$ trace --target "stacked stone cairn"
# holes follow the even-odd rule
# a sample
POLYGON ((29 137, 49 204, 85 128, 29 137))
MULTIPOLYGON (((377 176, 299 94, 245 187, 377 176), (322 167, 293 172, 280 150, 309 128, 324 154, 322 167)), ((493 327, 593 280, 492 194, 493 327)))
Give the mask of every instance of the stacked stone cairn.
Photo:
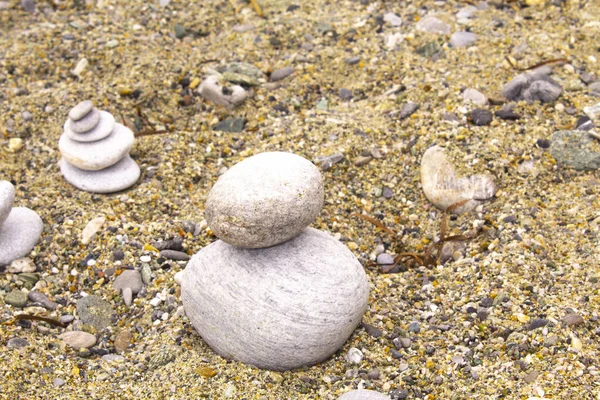
POLYGON ((95 193, 111 193, 124 190, 134 185, 140 175, 140 169, 134 160, 128 155, 134 143, 134 134, 130 129, 116 122, 114 118, 110 113, 96 109, 91 101, 87 100, 78 104, 70 111, 59 143, 59 147, 62 157, 59 164, 62 173, 66 180, 74 186, 82 190, 95 193))
POLYGON ((182 299, 186 314, 206 343, 221 356, 265 369, 281 371, 312 365, 325 360, 342 347, 360 322, 367 306, 368 296, 368 281, 362 266, 350 251, 330 234, 308 227, 318 216, 323 205, 324 193, 321 174, 313 164, 301 156, 282 152, 267 152, 250 157, 235 165, 218 179, 207 198, 205 213, 209 227, 219 239, 196 254, 187 265, 182 278, 182 299))
POLYGON ((39 241, 43 228, 43 223, 40 217, 31 209, 24 207, 13 207, 15 192, 13 185, 7 181, 0 181, 0 265, 8 265, 13 261, 27 255, 39 241))

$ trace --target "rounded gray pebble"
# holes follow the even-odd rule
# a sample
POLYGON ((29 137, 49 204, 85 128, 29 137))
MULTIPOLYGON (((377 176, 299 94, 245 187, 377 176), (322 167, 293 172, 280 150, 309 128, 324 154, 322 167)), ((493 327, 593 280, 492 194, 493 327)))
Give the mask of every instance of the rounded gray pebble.
POLYGON ((15 190, 13 185, 8 181, 0 181, 0 227, 8 217, 11 211, 13 205, 15 194, 15 190))
POLYGON ((71 139, 78 142, 90 142, 102 140, 110 135, 115 127, 116 123, 114 117, 110 113, 103 111, 99 111, 100 117, 98 124, 88 132, 82 133, 78 133, 72 130, 71 126, 73 122, 70 120, 66 121, 63 128, 66 135, 71 139))
POLYGON ((9 339, 6 344, 9 349, 19 349, 25 347, 29 345, 29 342, 25 339, 19 337, 16 337, 9 339))
POLYGON ((378 255, 376 261, 378 265, 390 265, 394 264, 394 257, 391 255, 387 253, 382 253, 378 255))
POLYGON ((143 287, 142 277, 139 271, 135 270, 124 270, 115 280, 113 284, 114 289, 118 291, 126 288, 130 288, 133 294, 137 294, 143 287))
POLYGON ((294 68, 290 66, 274 71, 270 76, 270 81, 273 82, 285 79, 289 76, 294 73, 294 68))
POLYGON ((90 348, 96 344, 96 337, 89 333, 82 331, 68 331, 58 336, 68 345, 76 349, 86 348, 90 348))
POLYGON ((19 290, 15 289, 14 289, 5 296, 4 300, 6 304, 9 304, 15 307, 21 308, 25 306, 27 304, 28 298, 27 294, 19 290))
POLYGON ((33 211, 24 207, 14 207, 11 211, 8 217, 0 228, 0 265, 8 265, 14 260, 26 256, 35 246, 39 241, 43 228, 43 223, 40 217, 33 211))
POLYGON ((217 237, 231 245, 248 248, 262 248, 272 246, 290 239, 296 236, 316 219, 321 210, 324 200, 322 178, 318 168, 309 161, 295 154, 282 152, 266 152, 246 159, 235 165, 220 177, 209 193, 205 213, 208 224, 217 237))
POLYGON ((70 110, 68 116, 70 120, 76 121, 80 120, 86 116, 93 110, 94 106, 92 101, 88 100, 84 100, 78 104, 70 110))
POLYGON ((315 364, 328 358, 344 344, 360 322, 367 305, 369 286, 363 267, 349 250, 329 234, 308 227, 300 236, 279 245, 265 249, 245 249, 231 246, 220 240, 204 248, 191 259, 184 271, 181 297, 187 316, 208 345, 225 358, 233 359, 265 369, 276 370, 287 370, 315 364))
POLYGON ((134 185, 137 181, 140 175, 140 169, 136 162, 127 154, 125 157, 115 164, 107 168, 97 171, 89 171, 80 169, 70 164, 62 158, 59 163, 61 172, 66 180, 74 186, 84 191, 95 193, 112 193, 124 190, 134 185))
POLYGON ((58 303, 53 302, 44 294, 38 291, 31 291, 28 295, 29 300, 33 301, 32 302, 41 304, 42 306, 43 307, 50 310, 54 310, 58 307, 58 303))
POLYGON ((168 259, 179 261, 187 261, 190 259, 189 255, 185 253, 180 251, 170 250, 161 250, 160 255, 168 259))
POLYGON ((83 134, 90 131, 96 127, 100 119, 100 111, 95 108, 90 112, 83 118, 77 121, 70 120, 69 127, 72 131, 76 133, 83 134))

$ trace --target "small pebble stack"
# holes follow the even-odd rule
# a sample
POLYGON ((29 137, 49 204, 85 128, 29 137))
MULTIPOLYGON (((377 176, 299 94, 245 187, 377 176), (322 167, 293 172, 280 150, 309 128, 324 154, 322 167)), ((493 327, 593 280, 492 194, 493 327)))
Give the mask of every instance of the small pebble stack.
POLYGON ((137 164, 131 158, 129 154, 134 142, 134 135, 132 131, 123 125, 116 123, 114 118, 110 113, 96 109, 91 101, 87 100, 78 104, 70 111, 59 143, 59 147, 62 157, 59 164, 62 174, 69 183, 82 190, 94 193, 111 193, 124 190, 134 185, 140 175, 140 170, 137 164))
POLYGON ((220 177, 209 194, 205 211, 208 224, 219 240, 204 248, 192 258, 185 269, 182 281, 182 299, 186 314, 203 339, 220 355, 265 369, 282 371, 315 364, 328 358, 342 346, 361 321, 368 299, 368 281, 361 264, 344 245, 327 233, 307 227, 317 218, 323 205, 324 193, 321 174, 311 162, 295 154, 279 152, 257 154, 237 164, 220 177))
POLYGON ((8 265, 13 261, 27 255, 39 241, 43 228, 43 223, 40 217, 35 212, 28 208, 22 207, 12 207, 15 195, 15 189, 11 183, 7 181, 0 181, 0 265, 8 265))

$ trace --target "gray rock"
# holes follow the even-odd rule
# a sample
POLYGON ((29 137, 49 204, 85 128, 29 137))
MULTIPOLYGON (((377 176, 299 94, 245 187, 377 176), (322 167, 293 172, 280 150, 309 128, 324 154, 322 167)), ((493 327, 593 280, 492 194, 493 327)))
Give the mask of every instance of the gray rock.
POLYGON ((390 400, 390 396, 371 390, 358 389, 360 390, 352 390, 346 393, 339 397, 338 396, 338 400, 390 400))
POLYGON ((126 359, 123 356, 115 354, 106 354, 101 357, 102 362, 103 361, 108 362, 122 362, 126 359))
POLYGON ((13 185, 8 181, 0 181, 0 228, 10 214, 14 202, 15 194, 15 190, 13 185))
POLYGON ((199 95, 205 99, 215 104, 223 106, 231 109, 242 103, 247 97, 247 93, 241 86, 235 85, 223 87, 219 82, 219 78, 216 76, 209 76, 203 81, 198 90, 199 95))
POLYGON ((563 90, 558 83, 548 76, 552 69, 538 68, 536 70, 518 75, 509 82, 503 88, 502 93, 508 100, 516 101, 524 99, 530 101, 539 100, 544 102, 556 100, 563 90), (541 83, 533 84, 537 82, 547 82, 543 84, 541 83))
POLYGON ((110 113, 103 111, 99 111, 100 118, 98 124, 88 132, 80 133, 73 131, 71 127, 72 122, 69 118, 65 123, 63 128, 66 135, 71 139, 78 142, 92 142, 104 139, 110 135, 115 127, 116 123, 114 118, 110 113))
POLYGON ((68 324, 74 321, 75 317, 74 316, 70 314, 65 314, 67 315, 62 315, 60 318, 60 322, 64 324, 68 324))
POLYGON ((468 19, 473 17, 474 13, 478 10, 475 6, 469 5, 464 7, 463 7, 458 11, 456 15, 457 19, 468 19))
POLYGON ((150 284, 152 276, 152 271, 149 265, 146 264, 142 266, 141 272, 142 282, 146 285, 150 284))
POLYGON ((133 293, 131 287, 126 287, 122 289, 122 295, 124 303, 128 306, 131 306, 133 299, 133 293))
POLYGON ((90 131, 96 127, 100 120, 101 115, 99 110, 95 109, 90 112, 83 118, 77 121, 69 120, 69 129, 76 133, 83 134, 90 131))
POLYGON ((241 117, 235 117, 233 118, 228 118, 216 124, 213 128, 213 130, 218 131, 233 133, 237 133, 242 132, 244 128, 246 123, 246 119, 241 117))
POLYGON ((58 388, 62 386, 66 383, 63 379, 59 378, 55 378, 53 381, 53 385, 58 388))
POLYGON ((66 180, 74 186, 84 191, 95 193, 112 193, 124 190, 134 185, 137 181, 140 175, 140 168, 130 156, 127 155, 115 164, 107 168, 97 171, 90 171, 77 168, 69 164, 65 159, 61 159, 59 163, 61 172, 66 180))
POLYGON ((523 93, 523 97, 526 101, 531 102, 538 100, 543 103, 547 103, 555 101, 560 96, 562 92, 562 88, 556 84, 543 80, 539 80, 532 83, 523 93))
POLYGON ((404 104, 403 105, 400 112, 399 117, 402 120, 407 118, 410 116, 419 109, 420 105, 418 103, 408 102, 404 104))
POLYGON ((463 100, 480 106, 483 106, 488 104, 488 100, 486 96, 482 93, 475 89, 469 88, 463 92, 463 100))
POLYGON ((115 124, 115 127, 111 134, 102 140, 93 142, 78 142, 69 138, 64 132, 59 141, 59 149, 64 159, 73 166, 83 170, 96 171, 107 168, 117 163, 125 157, 131 149, 134 143, 134 134, 130 129, 120 124, 115 124))
POLYGON ((344 160, 344 155, 340 153, 338 153, 328 156, 321 156, 317 157, 316 161, 322 169, 326 171, 331 169, 333 165, 338 163, 344 160))
POLYGON ((28 111, 24 111, 22 114, 22 117, 24 121, 28 122, 32 120, 33 118, 32 114, 28 111))
POLYGON ((266 249, 245 249, 231 246, 220 240, 209 245, 195 255, 184 270, 181 295, 186 314, 203 339, 220 355, 265 369, 286 370, 314 364, 325 360, 341 347, 361 321, 368 299, 368 280, 361 265, 346 247, 327 233, 309 228, 296 238, 266 249))
POLYGON ((285 79, 289 76, 294 73, 294 68, 290 66, 289 66, 282 69, 277 70, 271 73, 270 78, 270 82, 274 82, 285 79))
POLYGON ((383 18, 385 22, 388 22, 391 26, 396 27, 398 27, 402 25, 402 19, 398 16, 392 12, 387 12, 389 13, 384 14, 383 18))
POLYGON ((259 248, 271 246, 288 240, 297 235, 315 220, 320 212, 324 201, 324 194, 321 173, 312 163, 300 156, 291 153, 277 152, 266 152, 246 159, 235 165, 219 178, 211 190, 206 201, 205 213, 208 224, 218 238, 230 244, 248 248, 259 248))
POLYGON ((382 253, 378 255, 376 261, 378 265, 390 265, 394 264, 394 257, 391 255, 387 253, 382 253))
POLYGON ((160 255, 168 259, 179 261, 187 261, 190 259, 189 255, 184 252, 180 251, 170 250, 161 250, 160 255))
POLYGON ((19 258, 26 256, 35 246, 39 241, 43 228, 43 223, 40 217, 33 211, 24 207, 14 207, 11 211, 8 217, 0 228, 0 265, 7 265, 19 258))
POLYGON ((451 36, 450 43, 452 46, 458 48, 463 47, 467 47, 472 44, 477 40, 477 35, 471 32, 460 31, 456 32, 451 36))
POLYGON ((420 31, 432 33, 445 35, 449 35, 451 32, 450 26, 441 20, 436 17, 432 16, 428 16, 418 21, 416 25, 416 29, 420 31))
POLYGON ((30 291, 28 295, 29 300, 33 301, 32 302, 40 304, 43 307, 49 310, 54 310, 58 307, 58 303, 52 301, 44 294, 38 291, 30 291))
POLYGON ((76 349, 86 348, 90 348, 96 344, 96 336, 86 332, 82 331, 67 331, 59 336, 63 341, 67 345, 76 349))
POLYGON ((353 95, 351 90, 345 88, 341 88, 343 89, 340 89, 339 94, 340 98, 341 98, 346 101, 348 101, 352 99, 353 95))
POLYGON ((24 9, 28 12, 30 13, 34 13, 36 10, 36 6, 34 1, 32 0, 20 0, 20 3, 23 8, 24 9))
POLYGON ((94 109, 93 102, 89 100, 86 100, 79 103, 70 110, 68 116, 69 120, 78 121, 86 116, 94 109))
POLYGON ((600 97, 600 81, 598 82, 597 82, 590 84, 588 88, 589 92, 592 96, 599 97, 600 97))
POLYGON ((583 317, 576 313, 569 313, 562 318, 562 321, 565 325, 570 326, 575 326, 580 325, 584 323, 584 321, 583 317))
POLYGON ((490 111, 482 109, 475 109, 469 113, 470 119, 474 125, 479 126, 484 126, 488 125, 492 122, 493 118, 493 114, 490 111))
POLYGON ((352 57, 345 59, 345 62, 350 65, 354 65, 359 63, 360 61, 360 57, 356 56, 352 57))
POLYGON ((79 317, 84 323, 92 326, 97 330, 101 330, 112 324, 112 320, 116 318, 116 314, 111 305, 100 297, 94 295, 90 295, 80 299, 77 303, 77 310, 79 317))
POLYGON ((29 342, 25 339, 19 337, 15 337, 10 339, 7 341, 7 347, 10 349, 19 349, 25 347, 29 345, 29 342))
POLYGON ((552 136, 550 148, 550 153, 559 164, 571 167, 577 170, 595 170, 600 168, 600 152, 593 151, 592 146, 594 139, 586 131, 574 130, 572 131, 557 131, 552 136))
POLYGON ((15 307, 22 308, 27 304, 28 298, 27 294, 19 290, 15 289, 14 289, 5 296, 4 300, 6 304, 9 304, 15 307))
POLYGON ((130 288, 133 294, 137 294, 143 287, 143 284, 140 272, 136 270, 124 270, 115 280, 113 284, 114 289, 118 291, 122 290, 126 288, 130 288))

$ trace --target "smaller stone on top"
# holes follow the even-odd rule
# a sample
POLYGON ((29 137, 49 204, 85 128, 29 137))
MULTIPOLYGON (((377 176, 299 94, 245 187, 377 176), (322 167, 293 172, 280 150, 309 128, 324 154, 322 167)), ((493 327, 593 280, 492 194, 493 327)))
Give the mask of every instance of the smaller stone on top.
POLYGON ((74 107, 70 111, 68 115, 69 119, 73 121, 78 121, 82 119, 86 116, 92 111, 94 106, 91 100, 86 100, 79 103, 74 107))
POLYGON ((90 131, 95 128, 98 124, 100 120, 100 111, 95 108, 93 108, 86 116, 81 119, 77 121, 71 120, 69 125, 71 130, 76 133, 85 133, 90 131))

